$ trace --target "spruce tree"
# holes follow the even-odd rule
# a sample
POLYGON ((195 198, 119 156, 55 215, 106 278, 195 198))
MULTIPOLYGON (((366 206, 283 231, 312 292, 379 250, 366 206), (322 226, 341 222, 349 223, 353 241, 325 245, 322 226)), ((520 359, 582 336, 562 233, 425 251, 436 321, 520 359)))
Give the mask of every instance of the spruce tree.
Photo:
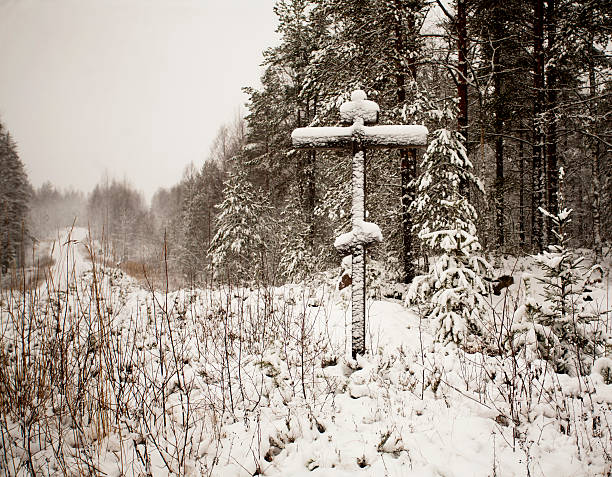
POLYGON ((0 253, 0 271, 4 273, 11 264, 22 265, 25 255, 25 246, 29 239, 29 233, 27 224, 31 189, 23 164, 18 156, 16 144, 4 126, 0 123, 0 253))
POLYGON ((475 210, 469 202, 462 184, 470 184, 482 190, 481 182, 471 173, 471 167, 461 135, 454 131, 442 127, 430 134, 430 142, 421 165, 423 172, 417 180, 417 197, 412 206, 413 214, 417 222, 415 227, 422 245, 435 256, 427 274, 416 277, 409 290, 408 302, 423 304, 425 315, 433 320, 437 341, 445 342, 467 343, 475 335, 483 335, 486 330, 483 324, 484 296, 486 289, 482 278, 490 266, 479 254, 481 248, 476 232, 475 222, 477 217, 475 210))
POLYGON ((181 244, 179 255, 183 271, 191 282, 196 278, 198 273, 204 271, 209 263, 208 249, 210 248, 215 230, 215 221, 217 213, 216 207, 222 200, 222 186, 225 175, 215 160, 207 160, 199 172, 192 171, 190 175, 186 176, 183 183, 184 195, 182 203, 181 220, 182 225, 181 244))
POLYGON ((224 182, 223 201, 218 206, 219 214, 216 221, 217 231, 211 243, 209 253, 211 254, 213 270, 217 279, 246 283, 263 278, 266 263, 267 235, 269 208, 261 190, 257 190, 249 179, 246 168, 237 157, 228 179, 224 182))
POLYGON ((567 232, 571 219, 572 210, 565 207, 565 200, 562 193, 563 177, 563 168, 559 173, 559 210, 555 215, 543 209, 539 211, 552 222, 553 243, 536 256, 536 262, 542 269, 543 275, 537 279, 543 286, 542 298, 532 297, 524 309, 520 309, 513 327, 512 339, 515 348, 526 348, 528 359, 541 358, 549 360, 558 372, 588 374, 591 364, 602 351, 603 338, 597 326, 592 326, 592 322, 597 318, 588 308, 582 298, 584 289, 584 278, 585 270, 580 266, 584 259, 569 248, 569 236, 567 232))
POLYGON ((89 196, 87 206, 88 218, 95 233, 102 237, 102 230, 105 236, 110 242, 115 259, 121 262, 132 260, 136 258, 142 259, 152 246, 151 240, 153 221, 146 207, 142 194, 134 189, 126 180, 120 182, 115 180, 110 181, 105 180, 96 186, 89 196))

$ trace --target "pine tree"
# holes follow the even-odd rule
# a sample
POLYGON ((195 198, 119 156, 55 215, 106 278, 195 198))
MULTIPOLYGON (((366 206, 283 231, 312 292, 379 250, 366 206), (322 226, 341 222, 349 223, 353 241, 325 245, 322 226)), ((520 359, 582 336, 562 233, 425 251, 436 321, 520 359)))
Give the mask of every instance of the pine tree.
POLYGON ((225 182, 223 194, 224 199, 218 207, 219 213, 216 221, 217 231, 211 243, 209 252, 212 258, 213 271, 218 279, 231 281, 236 280, 241 283, 247 283, 264 277, 266 262, 267 237, 269 210, 266 199, 261 190, 257 190, 249 180, 245 166, 237 158, 228 178, 225 182))
POLYGON ((22 265, 25 255, 25 247, 29 239, 28 223, 27 225, 31 188, 23 164, 19 158, 16 145, 9 133, 0 122, 0 255, 0 270, 3 274, 11 264, 22 265))
MULTIPOLYGON (((318 84, 323 112, 338 107, 333 101, 357 87, 367 90, 369 95, 378 102, 381 109, 381 122, 414 121, 414 118, 406 118, 401 113, 407 101, 411 101, 409 84, 416 80, 419 72, 418 66, 423 64, 423 48, 424 42, 421 30, 428 9, 427 2, 420 0, 398 0, 347 2, 336 0, 318 0, 315 11, 332 23, 335 28, 329 29, 321 48, 314 57, 308 70, 307 84, 318 84), (344 65, 340 71, 334 66, 338 64, 344 65)), ((393 197, 398 203, 393 219, 388 226, 391 230, 386 234, 399 242, 398 250, 401 254, 401 281, 408 283, 414 278, 416 255, 409 205, 415 195, 411 185, 416 176, 416 149, 399 150, 399 158, 391 156, 388 152, 370 154, 376 164, 387 160, 390 164, 385 169, 385 183, 397 180, 400 194, 393 197), (390 178, 389 169, 393 171, 390 178)), ((372 188, 368 192, 372 203, 381 203, 383 196, 387 206, 381 210, 389 210, 390 195, 386 189, 372 188)), ((371 183, 377 182, 370 173, 371 183)), ((385 217, 387 223, 390 217, 385 217)))
POLYGON ((276 3, 275 10, 279 20, 278 31, 282 39, 280 45, 266 51, 266 69, 261 79, 263 87, 260 91, 252 88, 245 89, 250 96, 248 121, 249 125, 247 154, 250 162, 254 167, 250 180, 261 187, 269 193, 270 201, 278 213, 275 222, 279 227, 276 233, 287 238, 280 251, 284 274, 296 278, 297 268, 312 269, 311 258, 320 254, 321 246, 326 241, 320 240, 320 224, 315 218, 315 210, 318 204, 320 173, 320 156, 316 151, 291 152, 290 134, 294 128, 306 126, 316 121, 320 112, 320 86, 315 82, 307 80, 307 70, 312 56, 320 47, 326 36, 327 21, 313 12, 311 0, 281 0, 276 3), (288 243, 301 252, 295 253, 288 243))
POLYGON ((96 186, 89 196, 87 206, 88 217, 94 231, 100 236, 104 235, 110 242, 115 259, 121 261, 128 261, 138 256, 141 260, 151 246, 151 232, 153 225, 153 219, 146 207, 142 194, 134 189, 127 181, 105 180, 96 186))
POLYGON ((184 196, 182 201, 181 222, 182 226, 181 241, 182 246, 178 255, 182 265, 182 269, 187 275, 190 283, 196 278, 197 274, 205 270, 210 260, 208 253, 215 230, 215 221, 217 213, 216 207, 222 200, 222 186, 225 175, 216 161, 208 160, 203 165, 201 170, 185 176, 183 183, 184 196))
POLYGON ((38 188, 33 191, 31 200, 30 221, 31 232, 36 238, 40 240, 56 234, 57 229, 71 226, 74 222, 76 218, 83 218, 86 214, 85 212, 86 202, 84 194, 80 191, 72 189, 62 191, 55 188, 51 182, 47 181, 38 188))
POLYGON ((284 210, 281 217, 282 223, 282 243, 280 261, 280 265, 281 273, 289 280, 295 282, 303 280, 311 275, 312 271, 315 269, 316 259, 312 253, 312 247, 308 247, 310 231, 309 223, 305 218, 300 207, 295 204, 289 204, 284 210))
POLYGON ((436 257, 427 274, 416 277, 410 288, 408 296, 409 303, 423 303, 425 315, 432 319, 436 330, 436 339, 441 342, 453 341, 459 343, 469 342, 473 335, 485 334, 482 315, 486 290, 482 277, 489 268, 488 264, 479 254, 481 248, 475 228, 476 213, 465 195, 463 184, 471 184, 482 190, 481 182, 470 172, 471 166, 461 136, 456 132, 443 128, 435 131, 430 135, 430 142, 421 165, 423 172, 417 182, 417 197, 412 206, 419 238, 427 249, 436 257))
MULTIPOLYGON (((610 54, 610 25, 612 21, 612 11, 601 2, 593 0, 583 2, 573 3, 566 14, 559 18, 559 40, 556 52, 558 57, 563 57, 565 64, 570 63, 572 67, 564 76, 570 76, 575 81, 570 85, 564 84, 565 88, 572 86, 572 90, 564 92, 569 100, 569 107, 565 107, 564 116, 569 119, 569 125, 581 139, 580 149, 586 152, 586 160, 580 162, 591 167, 577 174, 586 177, 589 187, 591 215, 577 210, 573 220, 592 217, 593 245, 596 262, 602 262, 604 237, 610 237, 609 227, 606 234, 606 217, 608 224, 610 215, 603 212, 609 208, 611 195, 605 191, 610 189, 609 185, 610 171, 610 138, 612 138, 612 122, 608 119, 610 108, 610 99, 612 88, 610 54), (579 97, 586 101, 576 103, 575 97, 579 97), (582 78, 582 82, 576 82, 574 78, 582 78), (609 179, 606 188, 606 175, 609 179)), ((579 229, 590 228, 590 224, 578 223, 579 229)), ((565 164, 569 177, 572 171, 565 164)))
MULTIPOLYGON (((341 170, 350 166, 346 158, 330 152, 291 152, 290 135, 292 129, 303 126, 331 125, 337 122, 339 106, 357 86, 366 89, 381 106, 383 123, 396 123, 403 120, 401 112, 407 97, 407 85, 416 77, 423 40, 420 31, 427 9, 424 0, 398 0, 351 2, 335 0, 284 0, 277 3, 275 10, 279 18, 280 45, 266 52, 266 70, 262 78, 263 90, 250 89, 249 141, 248 154, 262 177, 261 187, 270 192, 271 202, 279 212, 279 223, 289 216, 298 217, 295 230, 281 233, 289 233, 297 248, 303 251, 299 256, 310 257, 317 262, 337 263, 337 257, 330 246, 334 231, 342 228, 342 223, 329 224, 327 219, 320 214, 326 206, 321 199, 334 190, 341 190, 345 174, 341 170)), ((404 280, 410 280, 414 272, 415 255, 407 206, 413 194, 408 187, 415 175, 416 157, 413 151, 404 151, 399 159, 394 153, 371 152, 369 163, 380 167, 370 167, 368 193, 370 203, 380 206, 368 208, 374 220, 382 213, 387 226, 386 235, 393 238, 393 250, 402 253, 402 260, 395 261, 404 269, 404 280), (389 187, 389 182, 398 184, 399 188, 389 187), (388 200, 398 201, 390 208, 388 200)), ((285 264, 294 263, 298 255, 283 254, 285 264)))

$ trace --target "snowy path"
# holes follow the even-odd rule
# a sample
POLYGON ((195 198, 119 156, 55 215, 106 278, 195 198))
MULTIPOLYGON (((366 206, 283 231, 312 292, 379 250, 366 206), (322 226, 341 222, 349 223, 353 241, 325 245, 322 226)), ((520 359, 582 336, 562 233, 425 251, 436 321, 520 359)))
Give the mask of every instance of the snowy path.
POLYGON ((58 237, 52 242, 51 249, 51 255, 54 261, 51 274, 55 287, 65 290, 68 284, 75 283, 75 279, 91 268, 91 263, 86 255, 85 245, 88 239, 88 232, 86 228, 80 227, 69 228, 58 231, 58 237))
POLYGON ((426 321, 420 322, 418 317, 414 312, 407 310, 405 306, 397 302, 385 301, 374 301, 370 303, 368 318, 368 327, 372 348, 376 349, 380 347, 389 348, 410 347, 410 349, 420 349, 421 343, 425 346, 431 345, 431 336, 427 333, 428 325, 426 321))

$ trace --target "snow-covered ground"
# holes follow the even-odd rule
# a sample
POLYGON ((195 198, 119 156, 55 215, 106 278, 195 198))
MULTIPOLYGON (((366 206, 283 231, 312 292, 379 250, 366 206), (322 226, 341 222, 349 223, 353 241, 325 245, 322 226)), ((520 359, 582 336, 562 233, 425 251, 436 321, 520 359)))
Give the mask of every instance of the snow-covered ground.
POLYGON ((49 247, 53 261, 53 269, 51 274, 57 282, 65 284, 73 282, 85 272, 91 268, 91 263, 86 249, 89 245, 88 232, 86 228, 80 227, 75 227, 60 231, 55 239, 49 240, 50 244, 49 247))
MULTIPOLYGON (((4 296, 0 324, 2 376, 0 475, 78 475, 349 476, 357 473, 366 476, 609 476, 612 472, 612 386, 606 374, 607 361, 601 360, 590 376, 574 377, 554 373, 542 361, 495 354, 495 343, 481 343, 487 353, 434 343, 430 323, 397 300, 369 300, 366 344, 370 352, 356 361, 350 360, 350 290, 337 291, 331 286, 288 286, 264 289, 224 288, 213 290, 191 289, 168 293, 146 291, 119 270, 96 268, 95 273, 80 244, 86 241, 86 231, 79 229, 53 249, 58 286, 32 300, 11 303, 4 296)), ((505 263, 518 278, 498 297, 493 296, 491 306, 498 311, 516 306, 525 286, 519 275, 532 270, 521 262, 520 267, 505 263)), ((600 283, 592 285, 593 305, 609 310, 610 284, 600 283)))

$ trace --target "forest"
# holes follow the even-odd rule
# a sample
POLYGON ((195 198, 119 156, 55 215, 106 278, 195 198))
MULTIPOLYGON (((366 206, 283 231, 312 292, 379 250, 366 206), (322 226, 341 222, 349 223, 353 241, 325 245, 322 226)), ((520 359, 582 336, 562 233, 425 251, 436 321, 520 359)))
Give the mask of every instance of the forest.
MULTIPOLYGON (((149 205, 127 180, 104 179, 86 198, 68 190, 65 201, 100 233, 102 229, 111 242, 115 261, 157 262, 165 238, 169 265, 180 281, 201 281, 230 272, 238 280, 298 281, 340 264, 332 242, 348 226, 350 203, 350 158, 348 154, 320 151, 303 152, 292 149, 290 132, 297 127, 339 124, 339 106, 359 87, 381 106, 380 124, 425 124, 431 132, 445 129, 456 132, 477 182, 461 184, 460 193, 474 207, 479 240, 487 253, 520 255, 539 252, 555 240, 552 221, 540 208, 555 216, 564 206, 574 212, 568 231, 572 246, 592 249, 599 261, 611 234, 610 157, 610 12, 603 2, 491 2, 459 1, 452 9, 427 1, 367 1, 350 3, 323 1, 278 1, 275 11, 279 19, 280 44, 267 50, 261 88, 244 88, 250 97, 247 116, 221 127, 203 165, 186 165, 183 179, 170 189, 159 189, 149 205)), ((427 254, 417 237, 425 219, 411 206, 419 193, 418 182, 425 169, 421 151, 409 149, 368 153, 367 211, 374 222, 383 224, 384 244, 371 252, 390 280, 409 283, 425 266, 427 254)), ((69 226, 73 217, 69 211, 62 220, 46 210, 51 184, 46 184, 32 196, 30 221, 34 239, 57 225, 69 226)), ((19 237, 25 213, 13 220, 12 233, 19 237)))
MULTIPOLYGON (((610 11, 600 2, 573 3, 569 2, 458 2, 452 12, 430 2, 281 2, 276 6, 282 43, 267 51, 261 89, 247 88, 250 98, 246 121, 222 128, 208 160, 201 169, 187 173, 184 180, 170 191, 160 191, 155 199, 176 205, 167 217, 159 216, 173 239, 176 262, 188 263, 192 274, 203 270, 242 234, 249 245, 231 253, 237 276, 274 275, 276 280, 297 280, 339 264, 331 243, 347 227, 350 203, 350 156, 343 153, 299 152, 291 148, 290 135, 295 127, 339 124, 338 106, 358 87, 381 106, 380 124, 424 124, 432 131, 446 129, 459 133, 473 173, 483 185, 463 183, 460 192, 474 206, 479 239, 486 251, 498 254, 525 254, 538 252, 554 240, 552 219, 539 211, 541 207, 554 216, 564 207, 574 210, 569 233, 573 246, 591 248, 600 260, 603 244, 610 241, 610 161, 610 11), (240 270, 247 263, 260 269, 254 274, 240 270), (221 176, 226 181, 223 191, 215 187, 221 176), (166 218, 180 216, 180 227, 166 218), (216 234, 224 237, 224 245, 214 240, 216 234), (432 21, 432 10, 438 13, 439 22, 432 21), (242 229, 230 235, 239 221, 242 229)), ((409 283, 419 267, 419 258, 427 253, 416 238, 424 220, 411 205, 419 193, 418 182, 426 167, 415 150, 375 152, 368 157, 367 207, 372 220, 383 225, 384 244, 372 253, 392 279, 409 283)))

